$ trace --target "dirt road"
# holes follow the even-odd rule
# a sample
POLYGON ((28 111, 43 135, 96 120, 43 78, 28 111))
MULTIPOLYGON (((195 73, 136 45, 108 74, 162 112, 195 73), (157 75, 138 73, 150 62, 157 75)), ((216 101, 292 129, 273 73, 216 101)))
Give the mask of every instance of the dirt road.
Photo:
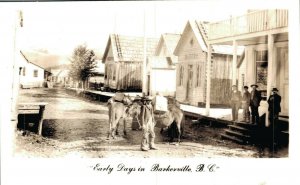
POLYGON ((230 157, 259 157, 258 153, 255 147, 237 145, 227 141, 220 140, 217 136, 221 128, 210 128, 202 126, 198 127, 193 126, 189 121, 186 121, 186 126, 185 137, 180 145, 170 144, 165 139, 156 128, 156 143, 160 150, 153 150, 146 152, 140 151, 140 144, 142 136, 142 131, 133 131, 131 128, 131 119, 128 119, 126 128, 128 135, 124 137, 121 127, 119 130, 121 135, 114 140, 106 140, 107 133, 109 128, 108 121, 108 111, 106 103, 86 100, 86 99, 77 97, 67 94, 64 89, 26 89, 21 91, 19 101, 22 102, 37 101, 48 102, 44 115, 43 130, 42 137, 32 133, 18 131, 16 142, 15 156, 64 157, 72 156, 98 158, 114 156, 121 157, 143 157, 147 158, 152 157, 230 157))

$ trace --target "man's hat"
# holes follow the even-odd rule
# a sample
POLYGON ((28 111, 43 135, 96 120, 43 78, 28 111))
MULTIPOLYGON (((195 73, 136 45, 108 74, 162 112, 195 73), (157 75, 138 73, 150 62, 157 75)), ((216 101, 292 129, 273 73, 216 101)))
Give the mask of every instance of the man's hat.
POLYGON ((257 89, 258 85, 254 84, 252 84, 251 87, 255 86, 257 89))
POLYGON ((142 101, 152 101, 152 99, 150 99, 150 97, 146 95, 140 99, 142 99, 142 101))
POLYGON ((273 87, 272 92, 276 91, 276 92, 280 91, 276 88, 274 88, 273 87))
POLYGON ((244 86, 244 88, 248 89, 248 86, 244 86))

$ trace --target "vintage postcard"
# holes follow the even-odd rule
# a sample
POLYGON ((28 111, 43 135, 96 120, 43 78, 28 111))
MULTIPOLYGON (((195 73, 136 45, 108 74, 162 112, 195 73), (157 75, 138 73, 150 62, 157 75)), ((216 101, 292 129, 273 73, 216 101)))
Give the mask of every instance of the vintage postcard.
POLYGON ((116 184, 122 183, 163 184, 186 184, 250 185, 297 184, 295 174, 300 168, 294 164, 299 158, 297 129, 299 130, 296 102, 300 101, 297 95, 297 63, 299 56, 299 1, 220 1, 142 1, 54 2, 0 3, 0 20, 2 47, 1 83, 3 88, 3 100, 1 104, 1 181, 4 185, 17 184, 116 184))

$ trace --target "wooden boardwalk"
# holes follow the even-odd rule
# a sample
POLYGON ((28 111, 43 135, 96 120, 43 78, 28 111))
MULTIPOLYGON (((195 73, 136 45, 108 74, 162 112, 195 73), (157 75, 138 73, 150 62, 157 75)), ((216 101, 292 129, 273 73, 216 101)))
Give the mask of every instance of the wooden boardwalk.
MULTIPOLYGON (((232 123, 231 118, 231 109, 229 108, 211 108, 210 111, 210 115, 208 116, 205 115, 205 108, 202 108, 189 105, 181 104, 180 107, 185 113, 185 115, 194 119, 206 119, 211 121, 215 121, 223 123, 228 124, 232 123)), ((112 92, 107 92, 91 90, 85 90, 86 93, 95 95, 96 96, 104 97, 108 98, 112 97, 116 94, 112 92)), ((138 95, 142 97, 142 93, 138 93, 134 92, 130 93, 125 92, 124 94, 134 97, 138 95)), ((69 90, 76 92, 83 92, 83 90, 82 89, 70 88, 66 88, 69 90)), ((240 109, 240 119, 241 117, 242 109, 241 111, 240 109)))

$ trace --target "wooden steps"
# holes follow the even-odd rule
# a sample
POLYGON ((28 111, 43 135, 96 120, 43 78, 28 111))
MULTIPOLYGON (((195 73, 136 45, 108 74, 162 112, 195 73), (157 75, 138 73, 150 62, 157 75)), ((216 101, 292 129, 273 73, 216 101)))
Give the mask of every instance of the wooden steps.
POLYGON ((229 125, 229 127, 231 130, 235 130, 243 133, 249 133, 249 130, 243 127, 238 126, 234 125, 229 125))
POLYGON ((230 140, 240 144, 244 144, 244 141, 236 137, 225 134, 221 134, 221 138, 224 139, 230 140))
POLYGON ((241 122, 234 122, 231 124, 229 124, 227 129, 224 129, 224 133, 221 133, 221 138, 224 139, 230 140, 240 144, 248 144, 253 143, 253 139, 255 136, 255 132, 258 126, 249 123, 241 122))
POLYGON ((264 124, 260 125, 256 125, 248 123, 242 122, 233 122, 230 124, 228 124, 228 128, 224 129, 224 132, 220 134, 221 138, 223 139, 230 140, 239 144, 261 144, 267 142, 266 137, 276 137, 276 140, 277 144, 282 145, 288 145, 289 141, 289 139, 288 118, 283 118, 285 119, 280 119, 276 124, 276 128, 277 132, 278 133, 273 136, 271 136, 270 127, 265 127, 264 124))
POLYGON ((229 129, 225 129, 225 133, 229 135, 234 136, 238 138, 243 138, 243 140, 249 140, 249 139, 251 136, 247 134, 242 133, 237 131, 234 131, 229 129))

